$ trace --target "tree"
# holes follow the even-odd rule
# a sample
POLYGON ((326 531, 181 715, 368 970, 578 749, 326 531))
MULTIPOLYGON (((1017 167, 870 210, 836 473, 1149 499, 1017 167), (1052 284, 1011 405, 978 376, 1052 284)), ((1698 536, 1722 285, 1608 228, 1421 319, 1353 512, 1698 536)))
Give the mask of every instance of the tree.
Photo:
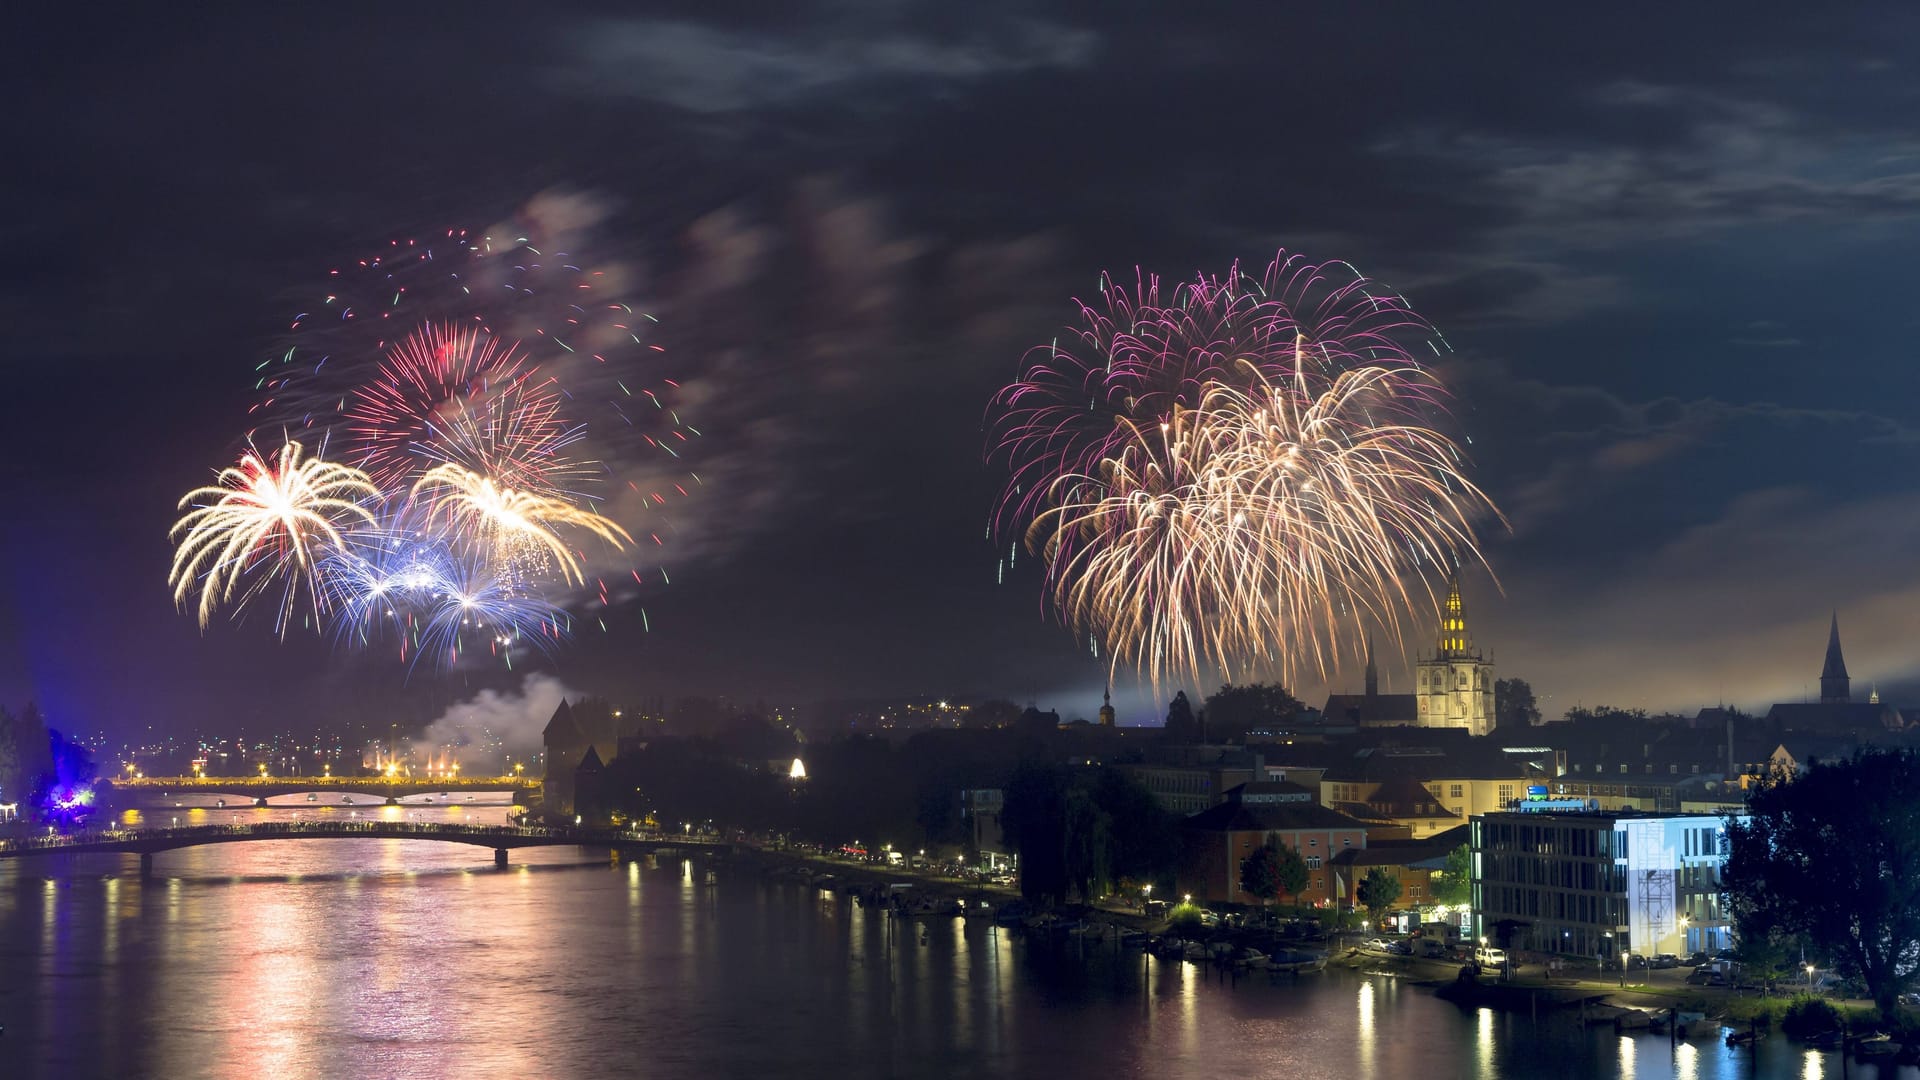
POLYGON ((1116 880, 1124 878, 1137 883, 1171 883, 1181 854, 1177 816, 1161 808, 1147 789, 1130 775, 1116 768, 1102 768, 1092 782, 1095 801, 1107 816, 1110 833, 1110 870, 1116 880))
POLYGON ((1432 880, 1431 891, 1437 903, 1449 905, 1467 904, 1470 898, 1470 874, 1471 858, 1469 845, 1463 843, 1448 854, 1444 869, 1435 872, 1432 880))
POLYGON ((1402 889, 1398 878, 1384 867, 1377 866, 1370 869, 1357 888, 1356 898, 1359 904, 1367 909, 1372 923, 1377 924, 1385 913, 1401 896, 1402 889))
POLYGON ((1063 810, 1064 867, 1067 883, 1083 903, 1091 903, 1100 887, 1109 881, 1111 846, 1111 819, 1095 800, 1092 792, 1075 784, 1067 790, 1063 810))
POLYGON ((35 778, 31 802, 45 816, 70 824, 79 821, 94 809, 96 770, 90 755, 80 743, 68 741, 58 730, 48 732, 47 766, 35 778))
POLYGON ((1242 890, 1259 901, 1264 905, 1277 897, 1280 891, 1280 856, 1275 844, 1268 843, 1254 850, 1241 863, 1239 870, 1239 883, 1242 890))
POLYGON ((1297 901, 1305 891, 1310 879, 1309 870, 1303 858, 1292 848, 1282 844, 1274 844, 1279 856, 1278 869, 1279 894, 1288 898, 1297 901))
POLYGON ((1170 703, 1166 718, 1164 732, 1168 741, 1192 743, 1200 741, 1201 733, 1190 702, 1183 691, 1179 691, 1170 703))
POLYGON ((1860 977, 1885 1018, 1893 1018, 1898 997, 1920 967, 1920 754, 1907 750, 1865 749, 1844 760, 1813 763, 1804 774, 1764 776, 1749 796, 1746 821, 1730 818, 1726 827, 1728 854, 1721 881, 1742 939, 1755 942, 1799 934, 1845 972, 1860 977))
POLYGON ((1576 705, 1564 714, 1566 721, 1584 726, 1588 725, 1643 721, 1648 718, 1645 709, 1621 709, 1606 705, 1600 705, 1590 708, 1576 705))
POLYGON ((6 709, 0 707, 0 802, 14 802, 21 798, 26 785, 23 780, 24 772, 20 748, 17 743, 18 729, 15 719, 6 709))
POLYGON ((1046 904, 1064 901, 1070 885, 1065 850, 1065 801, 1066 777, 1064 771, 1050 764, 1028 761, 1017 766, 1005 787, 1001 821, 1003 834, 1020 857, 1019 881, 1023 897, 1032 902, 1046 904))
POLYGON ((1220 742, 1228 738, 1243 738, 1248 731, 1256 728, 1291 724, 1305 706, 1285 688, 1276 684, 1257 683, 1237 686, 1230 683, 1223 685, 1204 702, 1210 729, 1209 736, 1220 742))
POLYGON ((1517 677, 1497 680, 1495 684, 1495 704, 1496 728, 1520 728, 1540 724, 1541 716, 1534 693, 1529 683, 1517 677))

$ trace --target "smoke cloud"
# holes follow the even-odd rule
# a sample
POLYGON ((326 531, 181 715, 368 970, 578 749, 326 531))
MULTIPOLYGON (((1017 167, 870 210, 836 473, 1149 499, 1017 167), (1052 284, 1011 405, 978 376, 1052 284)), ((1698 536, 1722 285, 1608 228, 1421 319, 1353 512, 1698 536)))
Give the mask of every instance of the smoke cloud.
POLYGON ((432 722, 413 746, 416 761, 457 760, 464 775, 495 775, 504 773, 512 762, 531 762, 541 748, 544 727, 570 691, 560 680, 545 674, 526 675, 518 692, 485 690, 465 702, 454 705, 432 722))

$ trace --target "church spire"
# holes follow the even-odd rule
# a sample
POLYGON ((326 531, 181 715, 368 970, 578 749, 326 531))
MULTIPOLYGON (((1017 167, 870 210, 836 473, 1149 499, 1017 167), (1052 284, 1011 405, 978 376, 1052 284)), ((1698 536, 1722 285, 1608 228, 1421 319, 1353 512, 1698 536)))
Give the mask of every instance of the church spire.
POLYGON ((1364 692, 1366 697, 1371 698, 1378 697, 1378 675, 1372 635, 1370 629, 1366 636, 1366 660, 1364 682, 1364 692))
POLYGON ((1823 668, 1820 679, 1822 704, 1842 704, 1850 701, 1850 679, 1844 662, 1837 624, 1837 610, 1832 615, 1829 639, 1823 668))
POLYGON ((1110 686, 1103 690, 1103 703, 1098 713, 1099 725, 1105 727, 1114 727, 1116 722, 1116 713, 1110 702, 1110 686))
POLYGON ((1464 658, 1472 655, 1472 644, 1467 630, 1458 579, 1457 576, 1449 580, 1449 591, 1442 610, 1436 658, 1464 658))

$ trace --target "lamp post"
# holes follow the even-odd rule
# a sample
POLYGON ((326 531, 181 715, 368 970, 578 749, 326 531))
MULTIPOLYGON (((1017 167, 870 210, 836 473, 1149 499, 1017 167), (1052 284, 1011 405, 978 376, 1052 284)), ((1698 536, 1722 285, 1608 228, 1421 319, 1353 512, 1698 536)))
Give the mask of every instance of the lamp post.
POLYGON ((1808 981, 1808 992, 1811 994, 1814 988, 1814 978, 1815 966, 1810 963, 1804 965, 1808 981))

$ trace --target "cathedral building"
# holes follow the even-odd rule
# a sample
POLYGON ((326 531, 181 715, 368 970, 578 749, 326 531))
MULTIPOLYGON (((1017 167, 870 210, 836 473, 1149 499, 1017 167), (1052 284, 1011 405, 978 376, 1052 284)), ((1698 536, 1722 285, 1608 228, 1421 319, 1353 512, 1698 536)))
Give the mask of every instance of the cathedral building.
POLYGON ((1327 724, 1367 727, 1406 726, 1464 729, 1474 735, 1490 734, 1495 724, 1493 663, 1474 648, 1467 626, 1457 580, 1451 584, 1441 611, 1434 655, 1417 660, 1414 694, 1381 694, 1372 641, 1368 639, 1364 694, 1331 694, 1322 713, 1327 724))
POLYGON ((1465 728, 1475 736, 1490 734, 1495 724, 1495 699, 1493 663, 1475 648, 1467 628, 1458 581, 1452 582, 1442 612, 1436 652, 1416 663, 1417 726, 1425 727, 1465 728))

